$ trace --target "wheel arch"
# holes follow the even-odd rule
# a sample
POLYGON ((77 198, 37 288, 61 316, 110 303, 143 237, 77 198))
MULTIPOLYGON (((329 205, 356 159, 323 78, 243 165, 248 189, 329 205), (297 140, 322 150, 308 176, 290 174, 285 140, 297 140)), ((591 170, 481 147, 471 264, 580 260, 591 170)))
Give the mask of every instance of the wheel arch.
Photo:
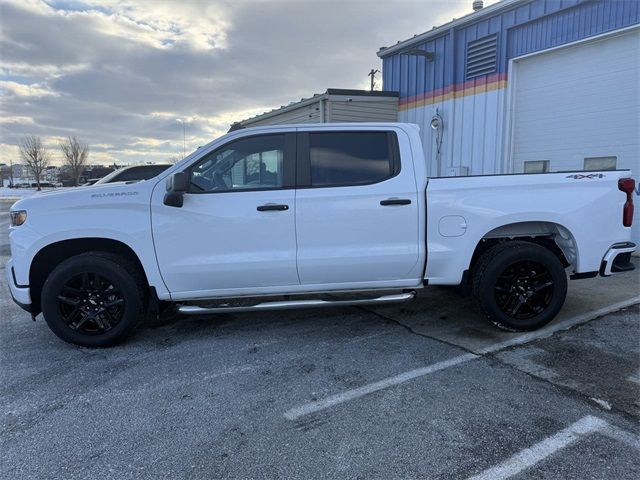
POLYGON ((95 237, 62 240, 49 244, 40 249, 33 258, 29 271, 29 282, 32 305, 32 314, 37 315, 41 310, 41 294, 44 283, 52 271, 63 261, 76 255, 89 252, 103 252, 112 253, 124 257, 135 265, 140 271, 146 283, 145 288, 149 287, 149 279, 138 256, 132 248, 121 241, 108 238, 95 237))
POLYGON ((511 223, 496 227, 485 233, 477 243, 468 268, 472 270, 480 256, 490 248, 498 243, 510 241, 525 241, 540 245, 549 250, 556 255, 565 267, 571 266, 576 267, 578 263, 578 247, 574 236, 568 228, 555 222, 545 221, 526 221, 511 223))

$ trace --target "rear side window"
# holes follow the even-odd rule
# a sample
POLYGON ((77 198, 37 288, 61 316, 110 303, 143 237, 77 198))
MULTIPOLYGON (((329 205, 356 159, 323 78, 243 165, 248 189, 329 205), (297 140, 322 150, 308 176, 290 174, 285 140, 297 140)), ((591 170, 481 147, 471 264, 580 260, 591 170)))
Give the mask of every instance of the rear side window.
POLYGON ((395 133, 389 132, 325 132, 309 134, 310 186, 319 187, 360 185, 376 183, 391 177, 398 173, 399 166, 395 133))

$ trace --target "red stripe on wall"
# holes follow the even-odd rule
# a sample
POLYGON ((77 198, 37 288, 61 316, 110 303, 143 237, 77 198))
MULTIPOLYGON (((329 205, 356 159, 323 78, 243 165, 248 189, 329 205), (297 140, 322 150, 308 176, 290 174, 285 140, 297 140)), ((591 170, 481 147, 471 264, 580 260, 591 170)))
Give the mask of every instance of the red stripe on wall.
POLYGON ((435 97, 442 96, 452 93, 460 92, 465 90, 472 89, 499 82, 506 82, 508 76, 507 72, 503 72, 476 78, 468 81, 456 84, 453 84, 443 88, 435 89, 431 91, 408 97, 399 98, 399 105, 402 106, 412 103, 421 103, 429 100, 435 97))

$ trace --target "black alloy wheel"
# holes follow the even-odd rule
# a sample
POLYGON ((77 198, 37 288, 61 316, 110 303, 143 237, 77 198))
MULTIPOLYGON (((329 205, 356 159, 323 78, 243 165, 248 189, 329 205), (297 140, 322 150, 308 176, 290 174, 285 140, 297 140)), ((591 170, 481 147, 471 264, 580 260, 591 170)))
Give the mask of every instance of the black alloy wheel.
POLYGON ((552 276, 545 266, 537 262, 527 260, 511 264, 498 278, 494 288, 496 303, 506 315, 519 320, 532 318, 541 313, 549 306, 553 297, 554 283, 552 276))
POLYGON ((73 277, 62 286, 58 299, 61 317, 70 329, 88 335, 100 334, 111 330, 121 321, 125 308, 125 299, 121 292, 109 279, 94 272, 86 272, 73 277))

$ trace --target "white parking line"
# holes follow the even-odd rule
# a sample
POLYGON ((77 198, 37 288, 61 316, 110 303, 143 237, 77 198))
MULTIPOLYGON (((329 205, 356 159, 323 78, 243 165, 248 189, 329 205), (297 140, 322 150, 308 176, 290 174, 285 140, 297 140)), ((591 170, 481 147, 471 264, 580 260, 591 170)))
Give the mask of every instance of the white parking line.
POLYGON ((469 478, 468 480, 500 480, 509 478, 543 460, 554 453, 576 441, 579 438, 594 432, 606 425, 606 422, 598 418, 592 416, 588 416, 581 419, 565 429, 528 448, 522 450, 505 461, 480 473, 469 478))
POLYGON ((430 365, 396 375, 385 379, 334 395, 290 409, 283 415, 289 420, 295 420, 301 417, 360 397, 420 377, 478 358, 484 354, 493 353, 512 346, 524 344, 536 340, 548 337, 558 331, 563 330, 640 302, 640 296, 632 298, 606 307, 569 318, 545 328, 537 331, 519 335, 504 342, 497 343, 484 348, 475 353, 468 353, 430 365))
POLYGON ((417 378, 438 371, 478 358, 476 354, 468 353, 427 366, 406 372, 351 390, 338 394, 288 410, 284 415, 288 420, 295 420, 301 417, 362 396, 387 388, 391 386, 400 384, 412 379, 417 378))
POLYGON ((595 318, 603 316, 629 306, 640 303, 640 295, 630 299, 613 304, 603 308, 587 312, 583 314, 571 317, 550 325, 542 329, 517 336, 506 341, 491 345, 477 351, 480 354, 492 353, 502 349, 531 342, 539 339, 546 338, 561 330, 565 330, 572 327, 586 322, 595 318))
POLYGON ((640 371, 639 371, 634 374, 627 377, 626 380, 637 384, 640 385, 640 371))
POLYGON ((637 436, 619 428, 609 424, 607 424, 599 433, 603 434, 609 437, 627 445, 633 448, 640 450, 640 437, 637 436))
POLYGON ((634 435, 611 425, 599 418, 591 416, 586 416, 559 432, 528 448, 522 450, 501 463, 467 479, 470 480, 501 480, 509 478, 536 464, 581 438, 594 433, 602 433, 633 447, 638 448, 638 440, 634 435))

